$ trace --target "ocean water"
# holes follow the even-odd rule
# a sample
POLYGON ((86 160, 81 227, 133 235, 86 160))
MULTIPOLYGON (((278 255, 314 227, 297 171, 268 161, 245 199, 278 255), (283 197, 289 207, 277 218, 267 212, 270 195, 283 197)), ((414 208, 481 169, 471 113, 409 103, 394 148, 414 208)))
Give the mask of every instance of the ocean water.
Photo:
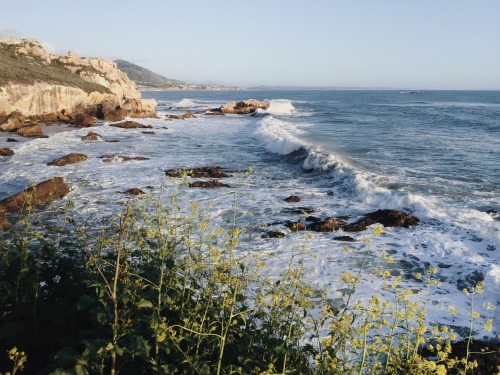
POLYGON ((486 292, 475 301, 484 317, 494 319, 494 333, 500 333, 500 311, 480 309, 484 301, 500 307, 500 92, 444 91, 424 91, 417 93, 394 91, 324 91, 320 90, 242 91, 188 91, 144 92, 142 97, 158 99, 160 119, 138 120, 153 127, 156 134, 144 134, 141 129, 116 129, 105 123, 94 129, 106 140, 117 139, 119 143, 80 141, 89 129, 80 129, 26 142, 6 143, 6 135, 0 135, 0 146, 13 147, 14 157, 0 159, 0 199, 20 190, 32 181, 37 182, 55 176, 63 176, 72 185, 72 197, 78 202, 80 215, 97 220, 119 210, 125 198, 121 192, 135 187, 154 192, 162 185, 173 190, 179 182, 165 179, 163 171, 170 168, 215 165, 237 172, 253 168, 250 178, 229 178, 230 189, 187 189, 182 198, 186 202, 199 201, 203 207, 212 204, 210 215, 223 224, 232 218, 233 195, 237 195, 238 224, 246 227, 239 252, 246 254, 260 254, 268 260, 264 273, 276 276, 298 242, 303 243, 314 257, 307 260, 308 279, 328 294, 333 302, 339 297, 340 275, 345 270, 356 270, 367 249, 362 239, 371 236, 371 229, 358 233, 347 233, 355 238, 347 253, 341 250, 347 244, 332 239, 344 233, 313 233, 312 239, 306 239, 306 233, 293 234, 282 224, 287 220, 304 220, 304 215, 290 211, 299 207, 316 211, 312 215, 322 218, 348 216, 354 221, 369 212, 384 208, 403 210, 419 218, 421 225, 410 228, 386 228, 383 234, 372 239, 370 257, 362 285, 354 294, 361 300, 373 294, 385 296, 380 279, 370 273, 376 268, 387 268, 393 276, 401 275, 403 287, 418 291, 424 286, 414 275, 436 266, 441 284, 432 288, 428 305, 429 321, 460 327, 468 326, 470 302, 462 290, 484 280, 486 292), (271 107, 252 116, 199 116, 195 119, 167 121, 164 116, 215 107, 227 102, 246 98, 265 99, 271 102, 271 107), (82 152, 90 157, 85 163, 60 168, 47 166, 47 162, 71 152, 82 152), (106 163, 100 159, 105 155, 146 156, 150 160, 106 163), (278 230, 288 234, 282 239, 261 239, 267 230, 278 230), (299 195, 301 202, 293 204, 283 201, 290 195, 299 195), (449 315, 448 304, 458 309, 458 316, 449 315), (387 265, 384 253, 396 261, 387 265))

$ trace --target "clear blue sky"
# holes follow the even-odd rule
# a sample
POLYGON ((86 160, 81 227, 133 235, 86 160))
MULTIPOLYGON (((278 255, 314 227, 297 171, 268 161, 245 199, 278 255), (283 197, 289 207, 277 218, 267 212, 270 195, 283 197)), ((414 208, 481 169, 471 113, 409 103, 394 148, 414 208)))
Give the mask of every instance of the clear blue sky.
POLYGON ((0 34, 34 38, 50 45, 59 53, 74 50, 85 56, 119 58, 141 65, 168 77, 193 82, 213 82, 231 85, 287 85, 451 89, 500 89, 500 0, 308 0, 257 0, 249 1, 227 0, 130 1, 98 0, 79 1, 33 0, 0 0, 0 34))

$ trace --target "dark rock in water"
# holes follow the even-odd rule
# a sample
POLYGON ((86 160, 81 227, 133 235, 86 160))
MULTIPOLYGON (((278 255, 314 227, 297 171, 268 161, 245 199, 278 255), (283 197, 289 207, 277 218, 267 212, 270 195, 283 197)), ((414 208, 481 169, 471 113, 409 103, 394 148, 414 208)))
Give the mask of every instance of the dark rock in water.
POLYGON ((297 207, 295 208, 284 208, 282 211, 286 213, 288 213, 302 215, 310 214, 315 212, 315 210, 311 208, 305 207, 297 207))
POLYGON ((277 231, 270 231, 265 234, 262 235, 261 238, 282 238, 286 235, 284 233, 277 231))
POLYGON ((19 142, 19 141, 13 138, 8 138, 7 137, 6 142, 19 142))
POLYGON ((50 166, 63 166, 73 164, 80 163, 87 160, 89 158, 84 154, 72 153, 67 155, 60 158, 58 158, 47 164, 50 166))
POLYGON ((188 184, 188 187, 207 188, 230 187, 229 185, 222 183, 217 180, 213 180, 211 181, 196 181, 188 184))
POLYGON ((14 155, 14 151, 12 149, 5 147, 0 147, 0 156, 9 156, 14 155))
POLYGON ((112 140, 107 140, 104 142, 113 143, 118 143, 121 141, 119 140, 114 139, 112 140))
POLYGON ((294 195, 288 197, 284 200, 287 202, 292 203, 300 202, 302 200, 297 196, 292 196, 294 195))
POLYGON ((484 281, 484 274, 478 270, 474 270, 471 274, 464 276, 457 280, 456 285, 458 290, 462 290, 466 289, 470 292, 472 292, 472 288, 473 288, 479 284, 480 282, 484 281))
POLYGON ((134 157, 124 156, 120 156, 108 155, 102 157, 102 161, 107 163, 114 162, 121 162, 136 161, 140 161, 149 160, 149 158, 141 156, 134 157))
POLYGON ((333 218, 328 218, 324 220, 310 224, 307 226, 307 230, 318 232, 332 232, 336 230, 341 226, 346 224, 346 222, 342 220, 338 220, 333 218))
POLYGON ((255 112, 258 109, 264 109, 264 110, 268 108, 270 104, 269 102, 255 100, 253 99, 249 99, 237 102, 232 102, 221 106, 220 111, 225 114, 247 114, 255 112))
POLYGON ((181 177, 185 174, 190 177, 197 178, 217 178, 215 179, 229 177, 222 169, 221 167, 215 166, 209 166, 207 167, 201 167, 189 169, 185 168, 175 169, 170 169, 165 171, 166 175, 170 177, 174 177, 177 178, 181 177))
POLYGON ((96 126, 96 117, 91 116, 87 114, 78 114, 75 118, 75 125, 78 127, 92 127, 96 126))
POLYGON ((305 221, 310 222, 314 222, 314 223, 323 221, 319 218, 315 216, 307 216, 305 219, 305 221))
POLYGON ((138 128, 145 129, 149 129, 154 128, 150 125, 144 125, 140 123, 133 121, 125 121, 123 122, 112 124, 109 126, 114 127, 126 129, 134 129, 138 128))
POLYGON ((404 212, 390 209, 383 209, 370 213, 366 214, 362 219, 354 223, 345 225, 342 229, 346 231, 353 232, 363 231, 369 226, 376 223, 381 224, 386 227, 403 227, 407 228, 418 225, 420 221, 419 219, 404 212))
POLYGON ((302 231, 306 230, 306 227, 304 223, 303 223, 299 220, 300 221, 292 222, 286 222, 285 225, 287 227, 292 231, 294 232, 298 231, 302 231))
POLYGON ((62 177, 55 177, 50 180, 44 181, 33 187, 27 189, 10 197, 0 201, 0 211, 10 212, 15 211, 19 211, 25 208, 32 207, 36 207, 50 203, 55 200, 63 197, 69 193, 69 189, 64 182, 62 177))
POLYGON ((142 134, 157 134, 153 131, 142 131, 142 134))
POLYGON ((170 115, 172 114, 166 115, 167 120, 168 119, 173 120, 181 120, 195 118, 197 117, 190 111, 188 111, 188 112, 182 115, 170 115))
POLYGON ((102 136, 100 134, 90 131, 87 135, 83 136, 82 139, 84 141, 100 141, 102 140, 102 136))
POLYGON ((495 215, 499 214, 499 211, 498 211, 494 209, 489 209, 485 211, 486 213, 491 215, 495 215))
POLYGON ((145 192, 138 188, 132 188, 125 192, 125 193, 133 195, 140 195, 145 194, 145 192))
POLYGON ((353 242, 356 240, 350 236, 338 236, 333 238, 333 239, 337 241, 352 242, 353 242))

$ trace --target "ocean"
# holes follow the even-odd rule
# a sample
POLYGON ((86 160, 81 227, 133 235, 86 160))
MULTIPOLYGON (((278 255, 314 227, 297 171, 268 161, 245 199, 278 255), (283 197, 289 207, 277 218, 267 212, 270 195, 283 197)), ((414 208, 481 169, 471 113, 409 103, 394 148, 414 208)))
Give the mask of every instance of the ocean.
MULTIPOLYGON (((500 312, 481 308, 482 303, 488 302, 500 308, 500 92, 460 91, 264 90, 234 91, 143 91, 143 97, 157 99, 160 119, 139 119, 142 124, 151 125, 155 134, 145 134, 143 129, 116 129, 105 123, 92 130, 115 142, 81 142, 89 128, 59 133, 44 139, 7 143, 5 134, 0 136, 0 147, 14 148, 15 156, 0 159, 0 200, 32 183, 60 175, 73 186, 71 196, 78 206, 78 214, 97 222, 118 211, 125 198, 122 192, 134 187, 154 192, 164 185, 167 192, 178 187, 179 181, 165 178, 165 169, 204 166, 219 166, 240 176, 251 167, 253 171, 249 177, 233 177, 226 181, 232 188, 210 189, 185 189, 181 200, 186 203, 196 201, 223 225, 233 218, 233 199, 236 194, 237 224, 246 228, 238 251, 242 254, 261 254, 268 259, 264 274, 277 275, 297 243, 304 243, 312 257, 307 260, 308 280, 326 291, 333 304, 339 299, 340 275, 346 270, 356 270, 368 248, 363 238, 371 237, 370 256, 363 281, 354 296, 363 300, 374 294, 384 296, 381 279, 371 271, 381 268, 402 279, 402 286, 416 292, 423 288, 423 282, 414 275, 435 267, 440 284, 432 287, 428 305, 428 321, 459 327, 468 327, 470 301, 463 291, 484 280, 486 293, 476 297, 475 304, 484 318, 493 318, 494 333, 500 334, 500 312), (371 229, 357 233, 312 233, 293 233, 282 223, 304 219, 309 214, 319 218, 347 216, 351 222, 377 209, 396 209, 412 214, 421 220, 420 225, 409 228, 385 228, 382 235, 373 237, 371 229), (198 116, 193 119, 167 121, 165 115, 216 107, 228 102, 248 98, 271 101, 269 109, 252 115, 198 116), (71 152, 82 152, 90 157, 85 163, 60 168, 47 166, 47 162, 71 152), (150 160, 106 163, 101 160, 104 155, 143 156, 150 160), (286 236, 280 239, 261 238, 269 230, 284 232, 286 236), (333 240, 338 235, 351 235, 356 241, 348 243, 333 240), (300 203, 284 202, 289 195, 300 196, 300 203), (451 316, 447 306, 455 307, 459 314, 451 316), (386 263, 389 255, 395 263, 386 263), (341 251, 347 245, 352 251, 341 251)), ((50 206, 55 209, 65 201, 50 206)))

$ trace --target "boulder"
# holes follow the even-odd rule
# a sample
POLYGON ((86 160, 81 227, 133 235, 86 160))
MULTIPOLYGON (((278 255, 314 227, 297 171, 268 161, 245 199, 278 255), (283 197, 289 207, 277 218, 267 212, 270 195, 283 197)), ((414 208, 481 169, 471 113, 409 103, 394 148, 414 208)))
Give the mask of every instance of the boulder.
POLYGON ((208 181, 196 181, 188 184, 188 187, 207 188, 230 187, 229 185, 222 183, 215 179, 214 180, 208 181))
POLYGON ((167 176, 172 177, 178 178, 183 176, 184 174, 191 177, 196 178, 212 178, 216 179, 229 177, 220 167, 216 166, 208 166, 206 167, 201 167, 189 169, 182 168, 180 169, 170 169, 165 171, 167 176))
POLYGON ((346 224, 346 222, 345 221, 332 218, 328 218, 322 221, 314 222, 311 224, 307 225, 307 230, 318 232, 332 232, 339 229, 341 226, 346 224))
POLYGON ((33 125, 28 125, 18 129, 16 133, 21 136, 26 137, 44 137, 44 135, 41 128, 39 124, 31 124, 33 125))
POLYGON ((62 166, 80 163, 87 160, 89 158, 84 154, 72 153, 65 156, 56 159, 49 163, 47 164, 50 166, 62 166))
POLYGON ((132 188, 130 189, 125 192, 126 194, 137 195, 141 195, 145 194, 145 192, 138 188, 132 188))
POLYGON ((45 123, 50 123, 55 122, 59 120, 58 115, 58 114, 54 112, 52 113, 45 114, 40 116, 40 120, 38 121, 45 123))
POLYGON ((82 137, 82 141, 102 141, 102 137, 100 134, 90 131, 88 134, 82 137))
POLYGON ((258 109, 266 109, 270 106, 269 102, 255 100, 253 99, 248 99, 242 101, 236 102, 232 102, 224 105, 220 107, 220 111, 225 114, 246 114, 255 112, 258 109))
POLYGON ((0 211, 8 212, 19 211, 30 206, 35 207, 47 204, 63 197, 69 193, 69 189, 64 182, 62 177, 55 177, 51 179, 40 183, 10 197, 0 201, 0 211))
POLYGON ((369 226, 376 223, 382 224, 385 227, 402 227, 407 228, 418 225, 420 221, 418 218, 401 211, 390 209, 381 209, 374 212, 366 214, 362 219, 354 223, 345 225, 341 229, 351 232, 356 232, 364 230, 369 226))
POLYGON ((25 118, 26 117, 22 116, 20 112, 15 111, 10 114, 0 126, 0 130, 7 132, 14 132, 24 126, 25 118))
POLYGON ((172 120, 181 120, 193 118, 197 118, 196 117, 191 111, 188 111, 188 112, 182 115, 172 115, 170 114, 166 115, 166 118, 172 120))
POLYGON ((120 128, 129 129, 142 128, 140 129, 146 128, 150 129, 153 127, 150 125, 144 125, 140 123, 133 121, 124 121, 124 122, 113 124, 112 124, 109 126, 120 128))
POLYGON ((123 110, 119 105, 114 105, 110 103, 101 103, 98 110, 97 115, 98 118, 103 120, 110 121, 121 121, 127 117, 127 111, 123 110))
POLYGON ((81 113, 76 116, 74 122, 75 120, 75 125, 78 127, 92 127, 96 126, 96 117, 89 115, 90 114, 81 113))
POLYGON ((293 195, 288 197, 284 200, 289 203, 294 203, 299 202, 302 200, 297 196, 293 196, 293 195))
POLYGON ((14 155, 14 151, 12 149, 5 147, 0 147, 0 156, 9 156, 14 155))
POLYGON ((16 139, 12 138, 8 138, 7 137, 6 142, 20 142, 16 139))

